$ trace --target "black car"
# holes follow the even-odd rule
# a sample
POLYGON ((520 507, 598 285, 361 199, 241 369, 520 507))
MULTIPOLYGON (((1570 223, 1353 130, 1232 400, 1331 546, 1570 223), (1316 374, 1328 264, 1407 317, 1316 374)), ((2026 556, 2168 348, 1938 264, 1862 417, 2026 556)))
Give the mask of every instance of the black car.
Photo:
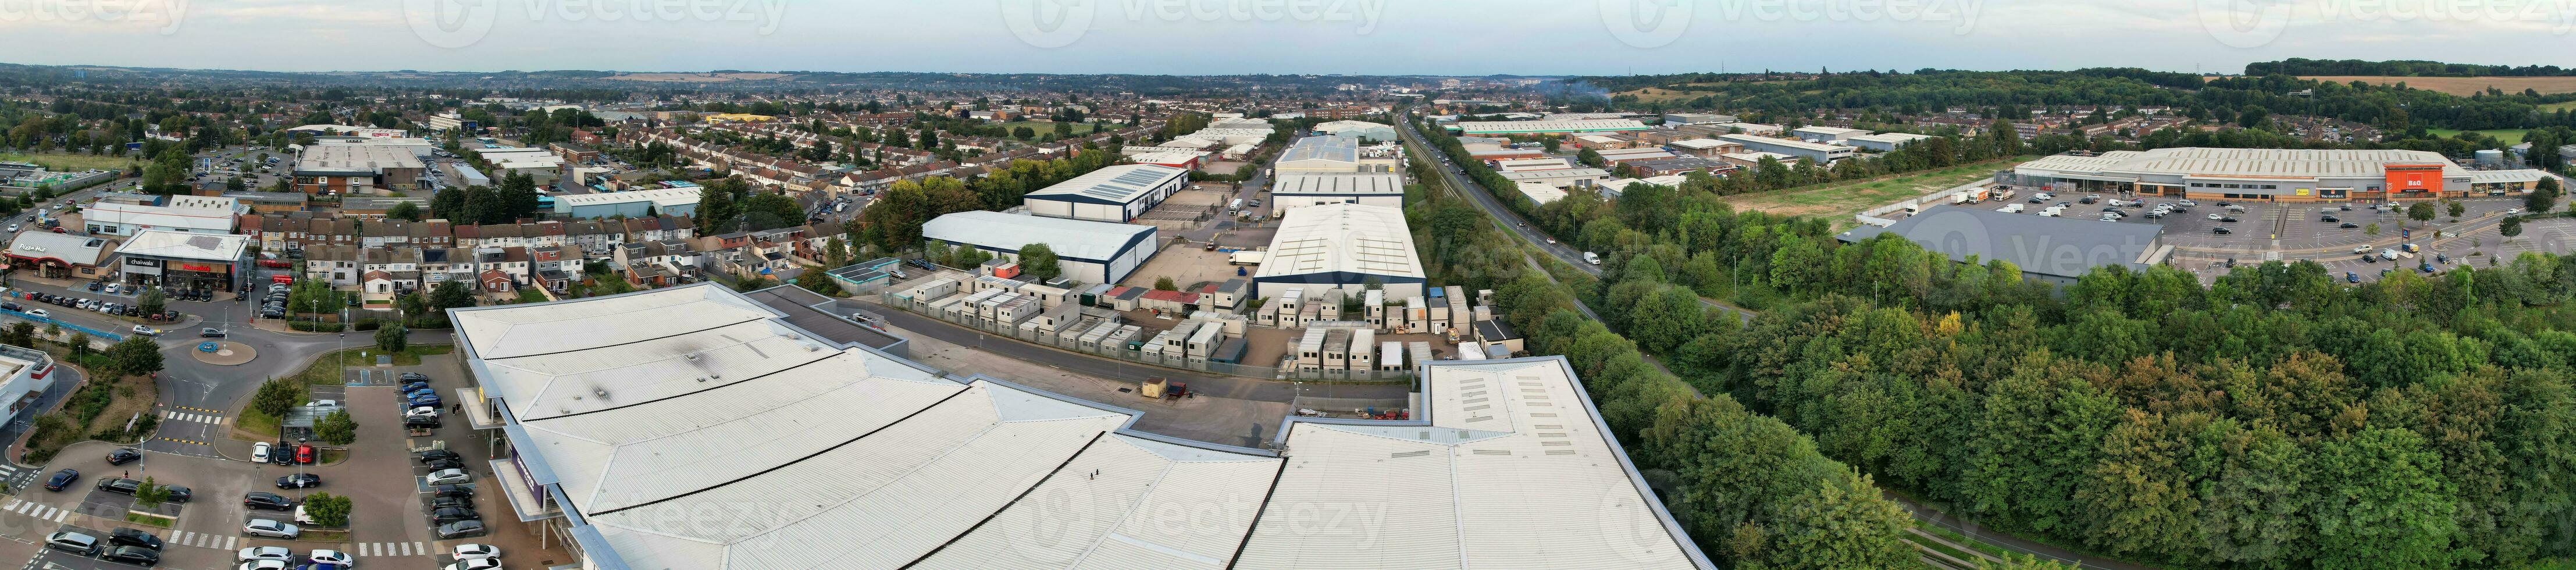
POLYGON ((2213 234, 2231 234, 2233 231, 2226 227, 2216 227, 2211 229, 2213 234))
POLYGON ((284 476, 279 477, 276 481, 276 486, 281 489, 311 488, 320 486, 321 480, 317 475, 304 473, 284 476))
POLYGON ((0 309, 3 309, 11 311, 23 311, 23 307, 15 302, 0 302, 0 309))
POLYGON ((2232 223, 2240 221, 2236 218, 2230 217, 2222 217, 2217 221, 2224 223, 2232 223))
POLYGON ((148 567, 157 565, 160 557, 159 551, 138 546, 123 546, 111 550, 99 557, 102 560, 148 567))
POLYGON ((86 290, 94 292, 101 291, 102 287, 101 283, 94 281, 86 284, 86 290))
POLYGON ((462 485, 450 484, 443 484, 432 487, 432 496, 437 497, 455 497, 470 498, 476 495, 471 488, 462 485))
POLYGON ((458 459, 452 458, 443 458, 431 460, 423 461, 423 467, 434 470, 455 469, 464 469, 468 467, 466 463, 458 459))
POLYGON ((192 498, 192 490, 187 487, 172 485, 164 485, 162 488, 168 496, 167 500, 171 502, 184 503, 189 502, 192 498))
POLYGON ((2358 228, 2361 226, 2359 224, 2350 222, 2345 222, 2341 224, 2340 223, 2339 228, 2344 229, 2351 229, 2358 228))
POLYGON ((246 493, 244 504, 248 509, 287 511, 293 510, 295 503, 286 497, 272 493, 257 491, 246 493))
POLYGON ((139 453, 132 449, 127 449, 121 448, 110 452, 106 456, 107 461, 112 465, 123 465, 143 458, 139 453))
POLYGON ((112 544, 137 546, 155 550, 163 549, 163 541, 158 537, 137 529, 121 528, 113 530, 109 539, 112 544))
POLYGON ((460 460, 461 456, 452 451, 441 449, 434 449, 417 454, 416 459, 424 463, 440 460, 460 460))
POLYGON ((398 375, 398 379, 407 382, 425 382, 430 380, 430 377, 424 374, 413 372, 406 372, 398 375))
POLYGON ((2329 223, 2342 221, 2336 216, 2331 215, 2321 216, 2320 221, 2329 223))
POLYGON ((433 523, 442 525, 452 522, 479 519, 479 514, 470 509, 460 508, 445 508, 434 511, 432 515, 433 523))
POLYGON ((137 493, 141 485, 141 481, 124 478, 107 478, 99 481, 95 486, 97 490, 113 492, 132 495, 137 493))
POLYGON ((439 525, 435 530, 438 539, 442 540, 477 537, 485 535, 486 530, 480 519, 450 522, 439 525))
POLYGON ((473 509, 473 505, 471 499, 456 497, 447 497, 434 500, 430 508, 434 511, 448 509, 473 509))
POLYGON ((76 470, 67 468, 58 472, 51 477, 44 487, 51 491, 61 491, 77 480, 80 475, 76 470))

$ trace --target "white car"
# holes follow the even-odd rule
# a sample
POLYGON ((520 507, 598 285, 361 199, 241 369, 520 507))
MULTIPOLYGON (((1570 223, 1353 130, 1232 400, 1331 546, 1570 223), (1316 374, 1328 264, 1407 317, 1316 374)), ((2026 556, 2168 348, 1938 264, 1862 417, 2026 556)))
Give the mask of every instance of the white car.
POLYGON ((271 453, 272 447, 270 443, 264 442, 255 442, 252 451, 252 461, 255 463, 265 464, 271 462, 271 453))
POLYGON ((239 565, 235 570, 287 570, 291 569, 290 562, 278 560, 261 560, 255 561, 245 562, 239 565))
POLYGON ((130 330, 135 333, 141 335, 158 337, 162 332, 154 328, 142 325, 134 325, 130 330))
POLYGON ((462 544, 455 547, 453 553, 454 557, 460 560, 468 560, 498 558, 501 554, 501 550, 495 546, 484 544, 462 544))
POLYGON ((2223 218, 2221 214, 2214 213, 2206 216, 2207 219, 2212 220, 2219 220, 2223 218))
POLYGON ((253 519, 243 526, 243 532, 250 535, 289 539, 296 539, 300 534, 300 526, 268 519, 253 519))
POLYGON ((2522 210, 2519 208, 2510 208, 2503 213, 2509 215, 2514 215, 2519 214, 2522 210))
POLYGON ((278 561, 291 561, 296 558, 292 550, 284 547, 270 546, 244 548, 239 550, 236 560, 241 561, 273 560, 278 561))
POLYGON ((427 477, 427 483, 432 485, 447 484, 459 484, 471 482, 473 478, 472 474, 463 469, 445 469, 431 473, 427 477))
POLYGON ((44 318, 49 318, 49 314, 47 310, 39 308, 27 310, 25 314, 35 317, 44 318))
POLYGON ((443 567, 442 570, 501 570, 501 562, 496 558, 484 558, 482 559, 465 559, 443 567))
POLYGON ((354 568, 354 556, 348 553, 340 551, 323 549, 318 549, 310 552, 307 557, 310 562, 334 564, 341 568, 354 568))

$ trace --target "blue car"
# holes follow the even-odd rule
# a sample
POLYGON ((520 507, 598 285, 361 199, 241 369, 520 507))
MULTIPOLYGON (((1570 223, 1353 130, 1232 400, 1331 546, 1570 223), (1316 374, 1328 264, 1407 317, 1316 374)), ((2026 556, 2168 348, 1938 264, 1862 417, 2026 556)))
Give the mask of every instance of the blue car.
POLYGON ((410 408, 427 407, 435 408, 439 407, 443 407, 443 401, 438 396, 432 396, 416 397, 409 400, 406 407, 410 408))
POLYGON ((406 393, 430 388, 427 382, 412 382, 402 386, 401 390, 406 393))
POLYGON ((406 398, 416 399, 425 397, 436 396, 435 390, 424 388, 414 390, 408 389, 405 394, 406 398))
POLYGON ((2358 283, 2360 280, 2356 272, 2346 272, 2346 279, 2348 283, 2358 283))

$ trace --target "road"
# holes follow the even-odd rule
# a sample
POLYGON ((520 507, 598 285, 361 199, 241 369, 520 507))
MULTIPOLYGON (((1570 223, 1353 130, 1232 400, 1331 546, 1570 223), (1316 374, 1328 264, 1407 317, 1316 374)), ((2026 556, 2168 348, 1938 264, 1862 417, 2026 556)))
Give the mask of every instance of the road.
MULTIPOLYGON (((2145 568, 2134 564, 2083 555, 2037 542, 2001 534, 1914 502, 1898 501, 1916 519, 1947 528, 1994 546, 2047 559, 2075 563, 2083 568, 2101 570, 2127 570, 2145 568)), ((1549 243, 1551 238, 1529 227, 1525 220, 1503 207, 1493 194, 1465 179, 1452 169, 1448 160, 1436 169, 1456 193, 1464 195, 1495 220, 1499 227, 1552 256, 1597 277, 1601 268, 1582 261, 1581 253, 1563 245, 1549 243)), ((1441 158, 1420 135, 1412 121, 1398 120, 1403 135, 1416 151, 1437 158, 1441 158)), ((1703 305, 1724 309, 1749 322, 1754 314, 1750 311, 1725 305, 1703 298, 1703 305)), ((1585 304, 1577 299, 1576 305, 1587 316, 1599 320, 1585 304)), ((1651 355, 1647 355, 1648 362, 1661 366, 1651 355)), ((1400 109, 1396 114, 1401 118, 1405 111, 1400 109)))

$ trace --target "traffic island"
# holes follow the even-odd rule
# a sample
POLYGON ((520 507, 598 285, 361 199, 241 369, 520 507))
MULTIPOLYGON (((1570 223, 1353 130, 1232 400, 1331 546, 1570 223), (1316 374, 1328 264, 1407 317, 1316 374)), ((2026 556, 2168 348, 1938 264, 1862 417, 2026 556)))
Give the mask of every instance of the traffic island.
POLYGON ((222 341, 199 342, 191 351, 191 355, 197 360, 207 364, 223 366, 235 366, 247 363, 256 358, 256 349, 245 343, 222 341))

